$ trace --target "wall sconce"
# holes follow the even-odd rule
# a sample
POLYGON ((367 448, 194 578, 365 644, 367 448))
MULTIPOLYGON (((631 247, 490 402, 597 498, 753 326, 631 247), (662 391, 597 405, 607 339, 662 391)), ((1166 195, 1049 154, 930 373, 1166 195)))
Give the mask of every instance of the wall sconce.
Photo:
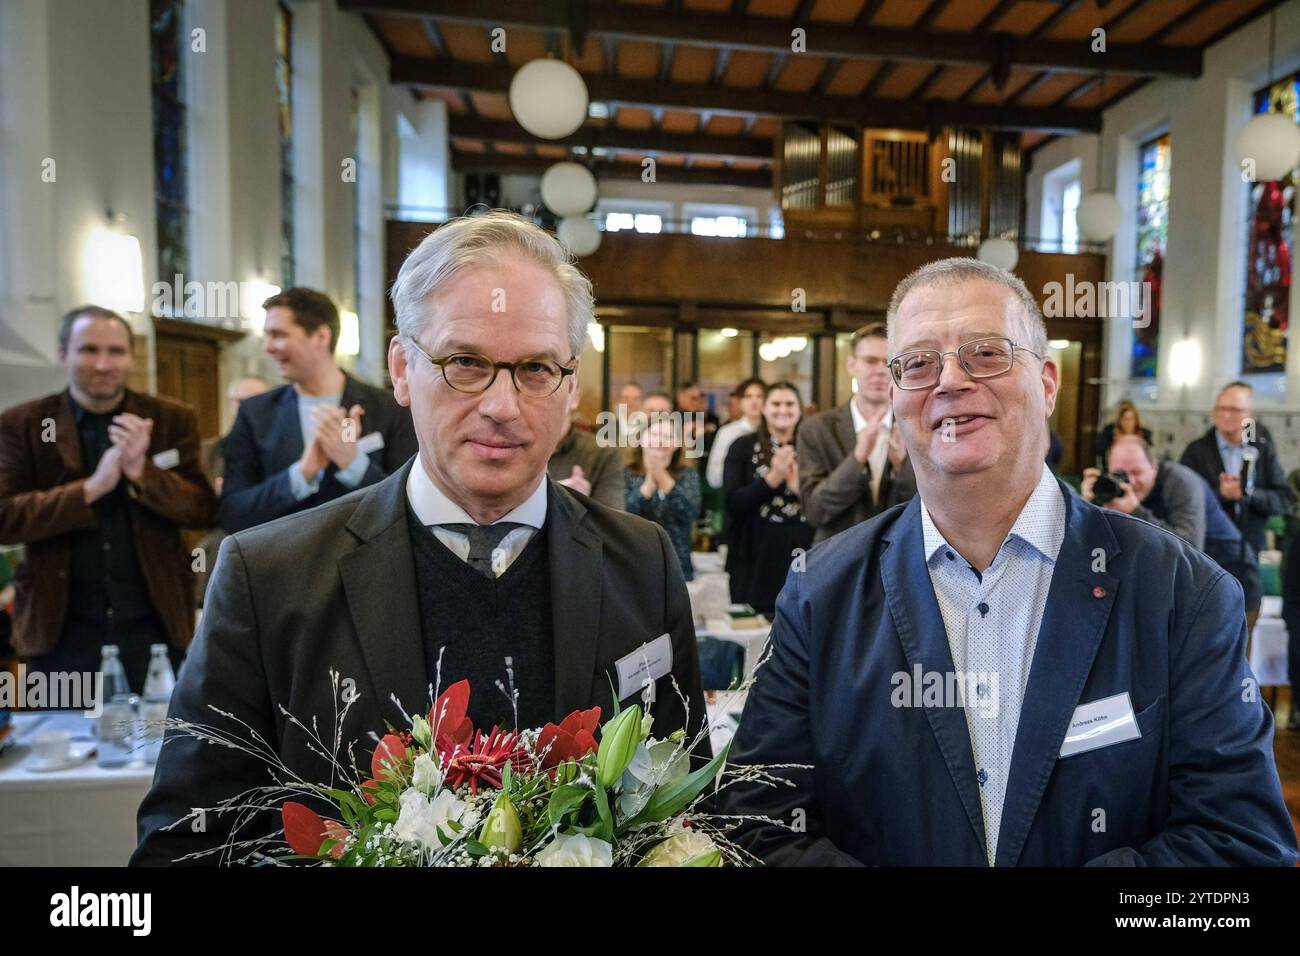
POLYGON ((140 313, 144 311, 145 295, 141 246, 137 237, 102 227, 93 231, 87 243, 85 256, 86 285, 90 300, 95 304, 120 312, 140 313))
POLYGON ((340 331, 336 349, 336 354, 347 356, 356 356, 360 353, 359 316, 353 311, 340 311, 340 331))
POLYGON ((1194 385, 1200 378, 1202 362, 1201 348, 1198 341, 1190 338, 1173 344, 1169 352, 1170 378, 1177 386, 1188 387, 1194 385))
POLYGON ((247 283, 241 284, 241 312, 245 319, 247 327, 260 336, 264 333, 265 311, 262 307, 263 302, 282 291, 278 285, 268 283, 261 279, 255 279, 247 283))

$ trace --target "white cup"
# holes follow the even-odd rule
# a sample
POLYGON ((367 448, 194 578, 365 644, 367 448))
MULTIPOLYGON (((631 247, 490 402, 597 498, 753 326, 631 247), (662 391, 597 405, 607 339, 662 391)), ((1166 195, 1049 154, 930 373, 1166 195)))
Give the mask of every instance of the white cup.
POLYGON ((71 733, 65 730, 50 730, 38 734, 34 739, 32 745, 36 761, 42 766, 57 766, 66 762, 70 754, 71 740, 71 733))

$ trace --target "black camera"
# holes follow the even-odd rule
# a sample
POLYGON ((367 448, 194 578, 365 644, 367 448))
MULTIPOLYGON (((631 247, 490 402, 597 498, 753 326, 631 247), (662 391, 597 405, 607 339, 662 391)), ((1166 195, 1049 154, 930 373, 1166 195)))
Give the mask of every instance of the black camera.
POLYGON ((1121 483, 1129 483, 1129 478, 1126 472, 1122 470, 1115 470, 1108 473, 1103 473, 1096 478, 1093 487, 1093 504, 1100 507, 1117 498, 1122 497, 1125 493, 1121 483))

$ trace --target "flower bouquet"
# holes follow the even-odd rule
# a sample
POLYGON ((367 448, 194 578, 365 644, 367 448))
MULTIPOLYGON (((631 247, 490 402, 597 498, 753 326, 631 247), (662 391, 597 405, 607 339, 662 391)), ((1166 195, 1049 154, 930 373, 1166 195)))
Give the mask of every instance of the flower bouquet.
POLYGON ((470 686, 462 680, 438 696, 427 716, 413 715, 410 730, 384 734, 374 752, 368 777, 343 787, 294 782, 293 790, 332 804, 338 818, 327 818, 296 799, 282 804, 283 838, 290 851, 276 857, 345 866, 713 866, 750 863, 753 859, 725 838, 722 828, 701 806, 725 762, 726 748, 702 766, 691 767, 691 751, 708 729, 689 742, 681 729, 662 741, 650 737, 651 718, 639 705, 619 710, 602 725, 600 707, 574 712, 559 723, 532 730, 476 729, 467 715, 470 686))

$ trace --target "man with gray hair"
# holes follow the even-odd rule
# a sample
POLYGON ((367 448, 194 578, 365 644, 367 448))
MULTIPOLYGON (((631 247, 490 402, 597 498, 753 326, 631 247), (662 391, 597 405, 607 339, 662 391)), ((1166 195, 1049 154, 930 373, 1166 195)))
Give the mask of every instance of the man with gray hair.
MULTIPOLYGON (((465 678, 471 686, 468 717, 480 729, 539 727, 581 709, 649 701, 660 738, 683 727, 693 739, 705 716, 691 609, 681 570, 667 535, 654 523, 608 508, 547 478, 547 462, 564 432, 593 303, 590 282, 575 268, 555 238, 518 216, 498 211, 441 225, 408 256, 392 289, 398 332, 389 345, 389 365, 396 401, 412 410, 419 453, 387 479, 323 505, 237 534, 224 541, 196 643, 173 697, 172 716, 212 724, 216 707, 261 736, 293 775, 315 782, 331 779, 331 767, 306 727, 330 726, 341 703, 350 702, 338 740, 368 761, 374 733, 409 726, 409 713, 427 710, 433 693, 465 678)), ((201 832, 188 824, 192 811, 268 783, 263 762, 247 753, 170 735, 138 818, 141 843, 132 862, 165 863, 275 830, 276 820, 259 821, 232 833, 230 821, 209 813, 201 832)))
POLYGON ((740 783, 722 791, 721 810, 748 820, 737 840, 769 863, 916 865, 1294 865, 1297 842, 1273 762, 1271 713, 1260 701, 1245 656, 1246 633, 1241 589, 1230 575, 1182 539, 1119 511, 1096 508, 1054 478, 1043 462, 1059 379, 1038 305, 1018 277, 973 259, 949 259, 923 266, 900 283, 888 309, 892 408, 915 470, 918 496, 815 546, 789 577, 777 604, 770 659, 751 690, 730 757, 738 765, 786 765, 795 788, 740 783))

